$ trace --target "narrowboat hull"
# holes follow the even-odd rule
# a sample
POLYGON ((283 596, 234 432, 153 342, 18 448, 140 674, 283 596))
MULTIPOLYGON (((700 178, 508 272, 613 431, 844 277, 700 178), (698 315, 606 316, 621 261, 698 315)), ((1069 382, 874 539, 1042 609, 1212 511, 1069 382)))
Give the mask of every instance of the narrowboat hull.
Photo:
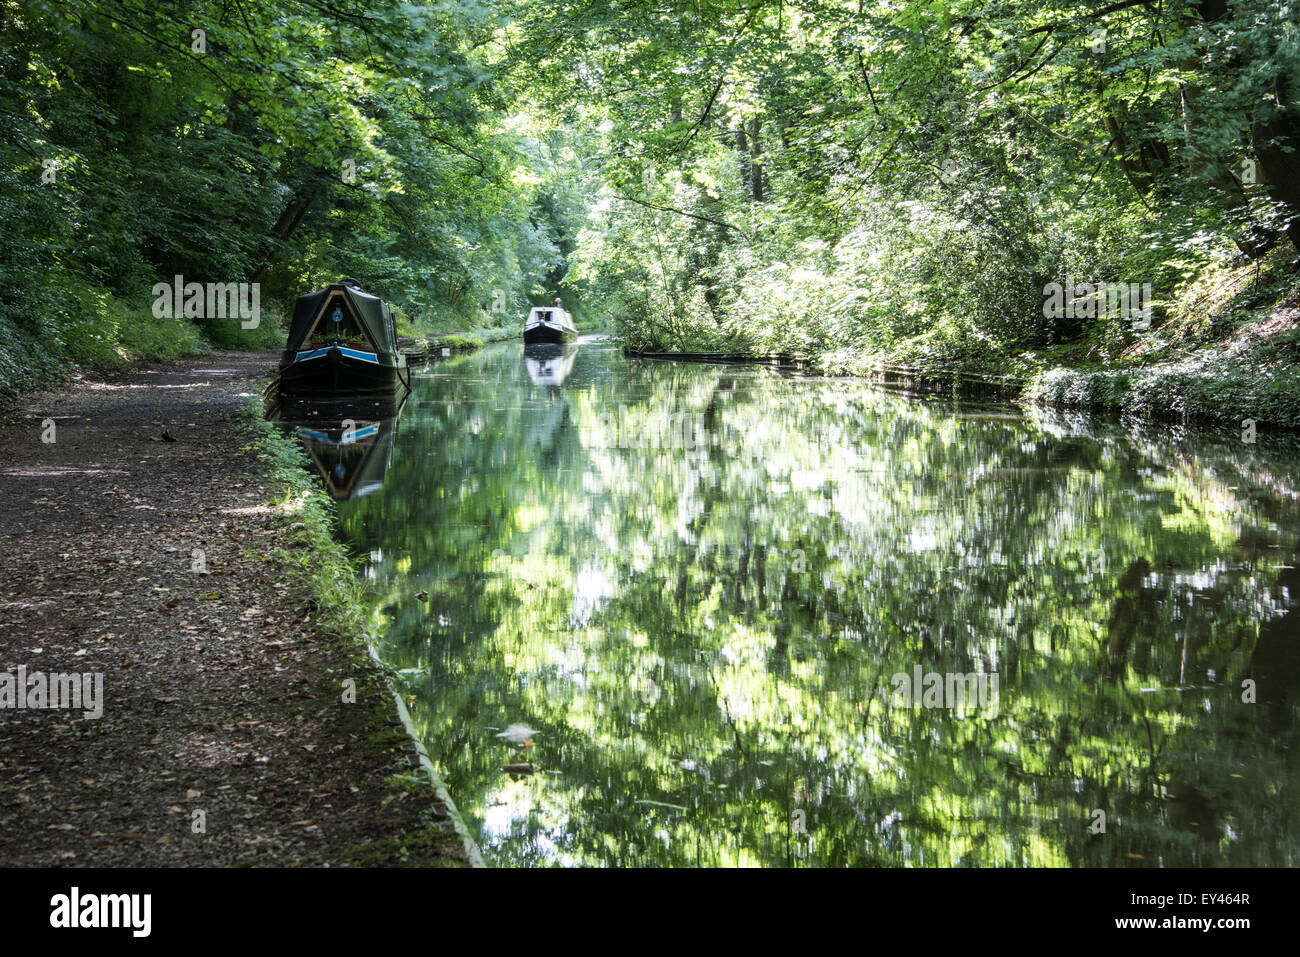
POLYGON ((405 387, 405 361, 403 356, 371 352, 339 346, 328 346, 317 349, 300 351, 283 359, 280 368, 280 391, 287 394, 354 393, 385 393, 405 387))
POLYGON ((540 344, 560 344, 574 342, 579 338, 576 329, 568 327, 555 323, 540 322, 524 329, 523 336, 525 345, 540 344))

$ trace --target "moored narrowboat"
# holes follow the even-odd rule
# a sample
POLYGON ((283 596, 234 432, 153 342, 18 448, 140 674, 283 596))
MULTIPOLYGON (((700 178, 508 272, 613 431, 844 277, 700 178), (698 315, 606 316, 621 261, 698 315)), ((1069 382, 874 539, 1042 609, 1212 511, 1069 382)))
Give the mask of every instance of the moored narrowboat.
POLYGON ((578 332, 570 314, 561 307, 560 300, 556 299, 553 306, 532 307, 524 325, 523 336, 525 344, 558 344, 576 341, 578 337, 578 332))
POLYGON ((405 358, 398 347, 395 323, 391 306, 378 297, 365 293, 355 279, 344 279, 325 288, 298 297, 280 367, 280 390, 285 393, 346 394, 385 392, 408 387, 405 358))

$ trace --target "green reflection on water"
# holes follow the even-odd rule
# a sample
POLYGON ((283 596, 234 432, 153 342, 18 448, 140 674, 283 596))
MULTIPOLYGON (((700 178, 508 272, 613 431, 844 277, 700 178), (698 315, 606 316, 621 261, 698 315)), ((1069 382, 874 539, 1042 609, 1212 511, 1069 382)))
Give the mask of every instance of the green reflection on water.
POLYGON ((488 859, 498 864, 817 865, 1296 865, 1295 693, 1300 684, 1298 537, 1295 450, 1099 424, 891 396, 857 382, 787 378, 762 370, 627 362, 610 346, 588 343, 540 376, 513 343, 432 367, 419 378, 399 424, 383 488, 343 505, 345 536, 369 555, 374 598, 391 620, 382 651, 408 681, 416 724, 488 859), (998 675, 997 713, 903 706, 893 698, 892 675, 926 672, 998 675), (495 737, 516 721, 537 729, 529 749, 495 737), (681 448, 654 447, 654 428, 668 421, 681 448), (512 780, 501 765, 532 762, 537 773, 512 780), (1243 679, 1257 681, 1258 704, 1242 703, 1243 679), (1094 809, 1106 812, 1106 833, 1091 831, 1094 809))

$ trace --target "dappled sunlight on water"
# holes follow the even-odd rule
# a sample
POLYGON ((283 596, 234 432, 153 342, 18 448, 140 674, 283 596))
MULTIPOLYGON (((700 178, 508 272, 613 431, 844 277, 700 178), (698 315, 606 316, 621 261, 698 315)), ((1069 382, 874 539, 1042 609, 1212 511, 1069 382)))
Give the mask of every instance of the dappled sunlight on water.
POLYGON ((1168 430, 895 396, 854 381, 787 378, 762 369, 627 362, 611 345, 587 343, 543 368, 510 343, 424 369, 397 426, 381 487, 341 505, 345 535, 369 562, 374 601, 392 619, 382 646, 415 697, 413 717, 488 860, 504 864, 1135 865, 1296 864, 1295 701, 1300 686, 1295 449, 1210 435, 1168 440, 1168 430), (904 703, 895 675, 991 679, 995 707, 957 707, 950 695, 904 703), (497 737, 518 721, 537 731, 524 743, 497 737))

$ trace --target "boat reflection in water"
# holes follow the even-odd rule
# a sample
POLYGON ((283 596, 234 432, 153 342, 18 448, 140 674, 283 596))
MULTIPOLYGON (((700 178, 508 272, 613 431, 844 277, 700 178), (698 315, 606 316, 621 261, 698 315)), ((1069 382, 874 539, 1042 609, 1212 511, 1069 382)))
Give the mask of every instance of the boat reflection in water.
POLYGON ((524 351, 526 367, 531 381, 535 384, 559 387, 572 370, 578 350, 577 343, 563 344, 527 344, 524 351))
POLYGON ((381 487, 390 464, 397 421, 406 396, 347 400, 313 399, 309 397, 283 398, 278 408, 278 420, 302 445, 332 499, 341 501, 368 495, 381 487))

